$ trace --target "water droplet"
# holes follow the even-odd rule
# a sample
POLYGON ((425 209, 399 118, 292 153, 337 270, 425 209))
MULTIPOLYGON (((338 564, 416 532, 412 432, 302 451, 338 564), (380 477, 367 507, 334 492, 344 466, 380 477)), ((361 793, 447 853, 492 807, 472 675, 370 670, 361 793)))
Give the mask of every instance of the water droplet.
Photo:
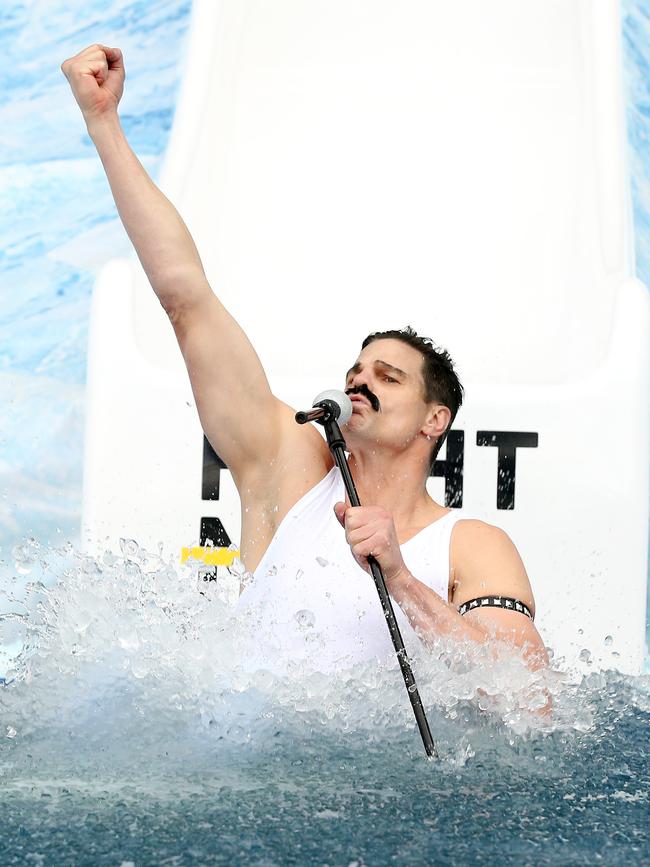
POLYGON ((295 578, 298 582, 301 579, 304 573, 305 572, 301 569, 298 569, 295 576, 295 578))
POLYGON ((268 577, 272 577, 276 575, 278 570, 277 571, 277 566, 274 565, 270 566, 266 573, 267 578, 268 577))
POLYGON ((141 568, 135 563, 131 562, 127 562, 124 567, 124 574, 130 578, 138 580, 142 577, 141 568))
POLYGON ((17 572, 22 575, 26 575, 30 573, 32 568, 36 561, 37 555, 37 551, 40 546, 35 539, 31 538, 22 543, 15 546, 12 550, 12 555, 15 567, 17 572))
POLYGON ((16 738, 17 734, 17 730, 12 726, 10 725, 6 727, 6 734, 5 736, 10 739, 16 738))
POLYGON ((0 645, 12 643, 18 641, 24 642, 26 625, 26 618, 22 615, 11 612, 0 616, 0 645))
POLYGON ((590 663, 592 658, 589 650, 585 648, 580 651, 579 658, 581 662, 590 663))
POLYGON ((604 644, 607 648, 613 644, 613 638, 611 635, 607 635, 604 640, 604 644))
POLYGON ((315 622, 315 616, 312 611, 305 609, 301 609, 294 614, 294 618, 302 629, 308 629, 313 627, 315 622))
POLYGON ((252 581, 254 577, 253 573, 249 571, 244 571, 240 578, 240 585, 243 591, 252 581))
POLYGON ((242 562, 239 558, 235 557, 232 562, 230 566, 228 567, 228 571, 230 574, 241 578, 245 572, 245 568, 242 562))
POLYGON ((578 631, 578 635, 583 635, 584 631, 582 628, 579 628, 578 631))
POLYGON ((128 539, 120 538, 119 542, 122 553, 125 557, 132 557, 136 555, 139 550, 139 546, 137 542, 132 539, 128 539))
POLYGON ((329 561, 321 556, 317 556, 316 558, 316 562, 322 567, 323 567, 327 566, 329 561))

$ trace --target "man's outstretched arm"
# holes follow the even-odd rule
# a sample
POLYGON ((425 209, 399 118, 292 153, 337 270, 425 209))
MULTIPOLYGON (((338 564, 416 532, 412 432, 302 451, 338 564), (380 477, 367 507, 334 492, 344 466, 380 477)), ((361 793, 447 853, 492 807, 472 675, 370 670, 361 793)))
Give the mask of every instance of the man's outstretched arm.
POLYGON ((198 251, 188 230, 175 208, 152 181, 129 145, 120 124, 118 106, 123 91, 125 72, 120 49, 95 44, 62 64, 62 69, 69 82, 104 167, 119 214, 153 289, 173 326, 186 364, 204 431, 213 446, 230 468, 238 484, 278 453, 279 448, 300 435, 289 409, 272 395, 262 364, 243 331, 217 298, 207 281, 198 251), (258 424, 250 425, 251 418, 257 418, 258 424))
POLYGON ((182 298, 189 304, 208 291, 200 258, 189 232, 174 207, 154 184, 130 147, 123 132, 118 114, 118 106, 123 92, 125 72, 120 49, 95 44, 65 62, 61 66, 82 112, 88 131, 103 164, 120 217, 138 255, 149 280, 163 307, 168 310, 182 298))

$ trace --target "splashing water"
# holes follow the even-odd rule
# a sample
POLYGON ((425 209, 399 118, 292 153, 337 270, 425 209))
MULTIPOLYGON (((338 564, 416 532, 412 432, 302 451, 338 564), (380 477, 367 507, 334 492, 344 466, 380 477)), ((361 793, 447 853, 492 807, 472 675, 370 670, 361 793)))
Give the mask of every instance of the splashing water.
POLYGON ((198 563, 180 568, 124 539, 119 554, 107 552, 97 560, 71 548, 21 551, 20 564, 29 559, 29 581, 22 594, 4 594, 14 609, 0 619, 0 628, 19 632, 24 644, 0 690, 0 796, 10 854, 19 864, 26 852, 49 854, 55 864, 74 860, 72 852, 93 852, 90 840, 99 839, 107 863, 157 863, 183 854, 180 863, 282 862, 293 851, 297 863, 387 860, 387 852, 403 865, 444 858, 504 863, 518 855, 522 832, 534 864, 570 851, 573 863, 590 863, 596 847, 607 848, 607 863, 625 863, 647 849, 648 767, 635 744, 650 712, 649 678, 627 678, 614 673, 594 673, 582 679, 553 672, 530 674, 514 656, 495 662, 468 647, 442 643, 412 660, 440 759, 426 762, 396 661, 372 662, 332 675, 319 673, 313 612, 303 609, 294 614, 315 651, 309 660, 289 666, 285 677, 246 668, 247 648, 260 637, 260 623, 235 617, 212 582, 203 585, 198 563), (553 714, 539 712, 552 695, 553 714), (611 837, 612 817, 620 838, 611 837), (309 839, 301 828, 310 821, 309 839))

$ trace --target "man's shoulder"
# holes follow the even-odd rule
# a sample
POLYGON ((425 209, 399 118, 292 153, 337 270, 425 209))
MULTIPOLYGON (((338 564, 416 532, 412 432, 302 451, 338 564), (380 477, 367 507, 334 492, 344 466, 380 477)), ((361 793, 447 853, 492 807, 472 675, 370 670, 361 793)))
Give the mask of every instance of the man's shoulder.
POLYGON ((501 528, 474 517, 460 515, 454 526, 452 541, 463 546, 472 546, 495 545, 508 543, 512 544, 509 535, 501 528))
POLYGON ((469 517, 457 520, 453 530, 450 545, 450 565, 455 572, 473 573, 478 574, 489 571, 492 567, 503 568, 507 563, 510 567, 514 564, 523 566, 518 550, 506 531, 481 519, 469 517))

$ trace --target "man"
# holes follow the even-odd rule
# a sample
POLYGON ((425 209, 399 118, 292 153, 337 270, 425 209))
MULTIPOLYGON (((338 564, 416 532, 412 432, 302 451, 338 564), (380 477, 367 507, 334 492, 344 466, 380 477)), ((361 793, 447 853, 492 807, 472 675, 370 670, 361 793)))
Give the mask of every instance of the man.
MULTIPOLYGON (((204 433, 230 469, 240 495, 242 510, 241 558, 256 578, 242 596, 242 607, 272 608, 291 600, 300 630, 314 622, 338 626, 352 642, 370 641, 370 650, 382 647, 369 639, 378 627, 360 623, 369 610, 365 596, 372 585, 349 558, 345 575, 338 558, 326 580, 312 562, 310 575, 287 564, 307 538, 319 539, 334 526, 360 567, 368 571, 367 558, 372 553, 383 569, 389 591, 424 642, 447 636, 479 644, 502 641, 509 643, 534 668, 546 664, 545 650, 526 608, 534 615, 534 601, 526 572, 516 549, 505 533, 478 520, 462 520, 432 500, 425 489, 431 461, 455 414, 463 394, 448 356, 410 332, 392 332, 371 336, 347 374, 346 387, 352 394, 354 412, 344 431, 362 507, 347 507, 328 447, 316 429, 295 424, 294 411, 272 394, 262 365, 243 331, 222 305, 208 284, 196 247, 178 213, 145 173, 121 130, 117 109, 124 85, 124 67, 120 50, 96 44, 61 64, 104 166, 121 219, 153 288, 174 329, 188 371, 204 433), (423 574, 429 546, 438 558, 432 573, 423 574), (316 611, 295 606, 299 597, 322 606, 316 611), (333 518, 331 508, 345 529, 345 538, 333 518), (465 602, 471 605, 464 616, 458 611, 465 602), (417 544, 421 553, 403 556, 417 544), (251 426, 250 418, 263 420, 251 426)), ((317 556, 320 569, 331 565, 327 556, 317 556)), ((286 632, 290 624, 280 618, 277 626, 286 632)), ((385 624, 380 625, 382 640, 388 640, 385 624)), ((339 543, 331 536, 327 552, 339 543)), ((381 614, 376 598, 373 611, 381 614)))

